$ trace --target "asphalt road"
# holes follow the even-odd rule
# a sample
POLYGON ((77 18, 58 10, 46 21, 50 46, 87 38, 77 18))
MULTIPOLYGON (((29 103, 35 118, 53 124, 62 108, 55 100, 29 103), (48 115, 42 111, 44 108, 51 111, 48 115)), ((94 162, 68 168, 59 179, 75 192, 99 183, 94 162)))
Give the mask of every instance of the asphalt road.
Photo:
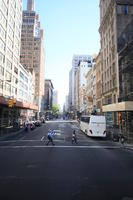
POLYGON ((73 122, 55 121, 57 122, 48 122, 41 127, 27 133, 23 132, 18 134, 14 134, 0 139, 0 199, 3 200, 7 199, 14 200, 54 200, 58 199, 65 200, 91 200, 95 199, 100 200, 133 200, 133 151, 121 148, 121 145, 116 143, 98 138, 99 139, 93 139, 88 137, 81 132, 77 123, 73 122), (47 133, 49 129, 55 130, 54 140, 55 146, 50 145, 46 147, 47 137, 47 133), (74 128, 76 131, 78 140, 78 144, 71 144, 71 135, 74 128))

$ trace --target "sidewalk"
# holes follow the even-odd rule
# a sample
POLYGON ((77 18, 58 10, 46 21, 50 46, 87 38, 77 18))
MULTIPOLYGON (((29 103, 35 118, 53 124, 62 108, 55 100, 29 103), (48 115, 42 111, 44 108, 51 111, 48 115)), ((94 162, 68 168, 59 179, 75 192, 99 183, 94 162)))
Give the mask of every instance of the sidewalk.
POLYGON ((126 142, 124 143, 126 144, 122 145, 121 142, 114 142, 115 144, 120 146, 121 148, 130 149, 128 150, 133 150, 133 144, 130 144, 126 142))
POLYGON ((124 146, 126 149, 133 150, 133 144, 125 144, 124 146))

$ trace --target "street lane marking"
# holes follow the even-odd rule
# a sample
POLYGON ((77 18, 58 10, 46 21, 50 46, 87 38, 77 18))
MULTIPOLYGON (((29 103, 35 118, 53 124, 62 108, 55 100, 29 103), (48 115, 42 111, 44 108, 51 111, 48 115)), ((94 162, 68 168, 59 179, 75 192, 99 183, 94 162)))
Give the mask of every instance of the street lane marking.
POLYGON ((53 145, 49 146, 43 146, 39 145, 31 146, 26 145, 22 146, 0 146, 1 149, 11 149, 26 148, 74 148, 89 149, 118 149, 122 147, 118 146, 120 147, 116 146, 118 147, 114 146, 55 146, 57 145, 51 146, 53 145))
POLYGON ((56 130, 56 129, 52 131, 55 133, 61 133, 63 131, 59 130, 56 130))
POLYGON ((45 136, 44 135, 41 139, 41 141, 43 141, 45 136))
POLYGON ((0 145, 2 143, 8 143, 21 142, 40 142, 42 140, 10 140, 6 141, 0 141, 0 145))

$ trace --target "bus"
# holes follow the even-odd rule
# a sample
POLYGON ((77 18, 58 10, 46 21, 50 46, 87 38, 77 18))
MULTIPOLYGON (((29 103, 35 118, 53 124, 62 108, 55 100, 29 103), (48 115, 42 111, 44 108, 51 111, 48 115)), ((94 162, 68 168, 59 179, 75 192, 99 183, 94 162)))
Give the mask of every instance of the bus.
POLYGON ((92 115, 88 116, 90 115, 83 115, 82 117, 81 115, 80 124, 80 129, 86 134, 91 137, 106 137, 106 121, 105 116, 100 116, 92 115))

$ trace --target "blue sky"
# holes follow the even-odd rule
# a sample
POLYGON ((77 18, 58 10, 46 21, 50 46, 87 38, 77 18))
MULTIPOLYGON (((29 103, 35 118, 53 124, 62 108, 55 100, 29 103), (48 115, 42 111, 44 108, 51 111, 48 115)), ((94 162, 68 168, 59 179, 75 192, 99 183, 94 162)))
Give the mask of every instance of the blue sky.
MULTIPOLYGON (((55 89, 58 90, 59 96, 59 102, 62 106, 65 101, 65 97, 68 93, 69 83, 69 72, 72 66, 72 58, 74 54, 87 54, 92 55, 99 52, 100 46, 100 37, 98 32, 99 24, 99 0, 48 0, 35 0, 35 9, 40 16, 41 26, 44 30, 45 34, 44 45, 46 58, 45 63, 45 78, 51 79, 53 83, 55 89)), ((26 9, 27 0, 23 0, 23 8, 26 9)))

